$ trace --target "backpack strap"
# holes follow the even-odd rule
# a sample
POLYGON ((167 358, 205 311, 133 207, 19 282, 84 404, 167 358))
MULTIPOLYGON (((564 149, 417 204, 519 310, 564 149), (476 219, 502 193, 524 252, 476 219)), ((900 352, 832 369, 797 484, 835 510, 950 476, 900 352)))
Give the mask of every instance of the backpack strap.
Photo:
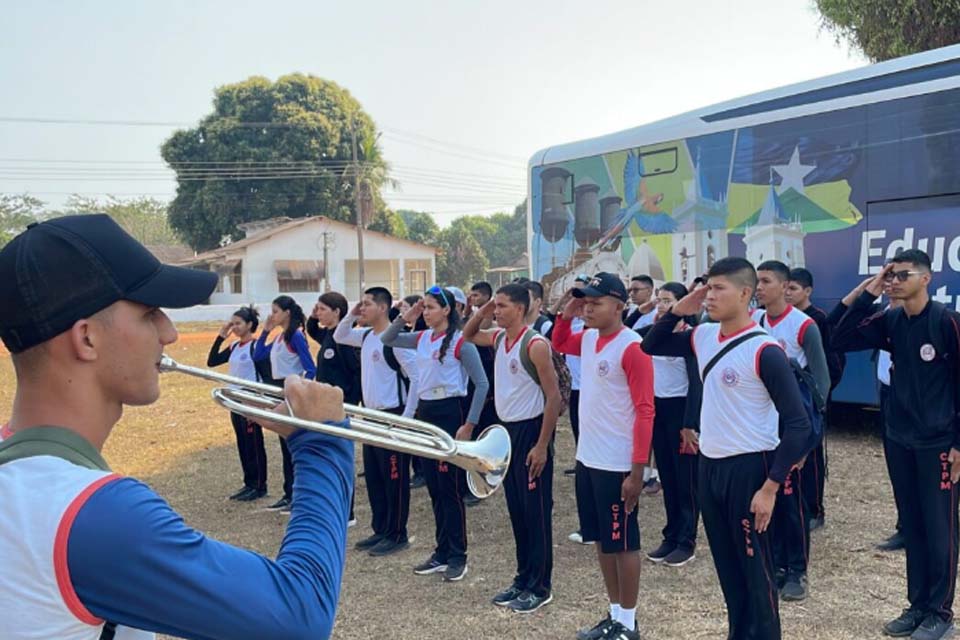
POLYGON ((84 439, 76 433, 63 427, 41 426, 23 430, 0 442, 0 465, 20 459, 38 456, 51 456, 61 458, 78 466, 90 469, 109 471, 109 467, 100 454, 84 439))
POLYGON ((717 353, 713 357, 706 365, 700 378, 705 382, 707 376, 710 372, 723 357, 733 349, 741 344, 754 337, 763 336, 767 336, 767 332, 753 331, 745 334, 735 339, 725 346, 717 353))
POLYGON ((541 384, 536 366, 532 361, 529 355, 529 350, 530 342, 535 339, 544 339, 540 334, 535 331, 527 330, 521 339, 519 347, 520 349, 519 357, 522 365, 527 374, 531 377, 538 386, 541 384))

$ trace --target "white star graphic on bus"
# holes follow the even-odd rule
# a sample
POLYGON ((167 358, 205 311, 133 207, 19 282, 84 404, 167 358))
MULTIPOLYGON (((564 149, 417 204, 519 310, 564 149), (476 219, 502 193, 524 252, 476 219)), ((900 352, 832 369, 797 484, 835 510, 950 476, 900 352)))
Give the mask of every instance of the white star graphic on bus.
POLYGON ((782 180, 777 192, 783 194, 787 189, 792 188, 796 190, 799 194, 804 194, 804 186, 803 182, 806 176, 816 169, 816 165, 807 165, 801 164, 799 153, 798 145, 794 150, 788 165, 772 165, 772 169, 781 176, 782 180))

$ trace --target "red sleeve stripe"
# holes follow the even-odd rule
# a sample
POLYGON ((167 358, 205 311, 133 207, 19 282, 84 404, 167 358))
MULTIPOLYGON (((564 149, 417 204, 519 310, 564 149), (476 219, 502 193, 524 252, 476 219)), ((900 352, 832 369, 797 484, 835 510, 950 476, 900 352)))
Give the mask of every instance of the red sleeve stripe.
POLYGON ((798 344, 803 347, 804 337, 807 330, 814 322, 813 318, 808 318, 802 323, 800 328, 798 332, 798 344))
POLYGON ((53 553, 55 575, 61 595, 68 609, 83 623, 94 626, 103 624, 103 620, 96 617, 83 605, 74 589, 70 578, 67 553, 70 531, 77 515, 87 500, 98 490, 106 484, 121 478, 119 474, 111 474, 103 477, 90 484, 70 503, 62 517, 56 533, 53 553))
POLYGON ((460 359, 461 349, 464 342, 463 336, 461 335, 456 344, 454 350, 454 356, 456 359, 460 359))
POLYGON ((758 348, 755 354, 755 367, 756 375, 760 378, 760 365, 761 355, 764 350, 768 347, 775 347, 782 350, 779 344, 770 342, 763 344, 758 348))
POLYGON ((690 333, 690 339, 691 349, 696 357, 696 344, 694 338, 696 330, 697 330, 698 326, 694 326, 690 333))

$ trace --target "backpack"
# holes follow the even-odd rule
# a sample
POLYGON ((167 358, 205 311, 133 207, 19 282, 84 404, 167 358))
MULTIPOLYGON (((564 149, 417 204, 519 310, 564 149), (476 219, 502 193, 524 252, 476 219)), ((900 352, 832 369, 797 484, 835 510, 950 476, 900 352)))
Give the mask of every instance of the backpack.
POLYGON ((552 332, 553 326, 545 333, 542 330, 543 325, 548 321, 553 322, 552 318, 542 313, 541 313, 535 321, 532 327, 536 332, 542 334, 545 338, 549 339, 552 332))
MULTIPOLYGON (((564 356, 551 348, 551 359, 557 377, 561 400, 560 415, 564 414, 569 406, 572 387, 572 377, 564 356)), ((526 331, 522 337, 519 347, 520 362, 527 374, 533 379, 536 384, 540 386, 540 380, 536 367, 530 358, 528 349, 530 341, 536 337, 544 337, 535 332, 526 331)), ((495 338, 494 351, 498 350, 506 335, 506 331, 499 331, 495 338)))
MULTIPOLYGON (((396 374, 397 378, 398 400, 398 406, 404 406, 403 395, 409 391, 410 381, 404 372, 396 356, 392 347, 384 345, 383 350, 384 359, 387 364, 396 374)), ((362 343, 372 331, 372 328, 368 328, 364 333, 361 342, 362 343)))
POLYGON ((257 382, 261 382, 269 384, 277 384, 272 375, 272 366, 269 358, 265 358, 259 361, 254 359, 254 351, 255 341, 251 341, 250 352, 250 357, 254 364, 255 371, 257 378, 257 382))

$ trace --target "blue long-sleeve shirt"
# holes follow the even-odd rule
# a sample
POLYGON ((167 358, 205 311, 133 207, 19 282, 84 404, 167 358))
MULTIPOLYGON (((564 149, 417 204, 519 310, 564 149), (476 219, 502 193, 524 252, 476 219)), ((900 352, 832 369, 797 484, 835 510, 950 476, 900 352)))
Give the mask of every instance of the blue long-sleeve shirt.
POLYGON ((287 439, 295 468, 295 504, 276 560, 211 539, 186 525, 180 516, 148 486, 128 477, 115 480, 98 489, 80 509, 69 533, 67 557, 70 579, 81 602, 96 616, 129 627, 194 639, 328 639, 333 628, 345 557, 347 515, 353 484, 353 447, 350 441, 313 432, 299 432, 287 439))
MULTIPOLYGON (((287 346, 296 353, 307 377, 312 380, 316 378, 316 365, 310 352, 308 343, 306 337, 302 331, 298 329, 293 334, 287 346)), ((271 351, 276 340, 284 341, 283 335, 278 336, 275 341, 268 344, 266 341, 269 334, 267 331, 263 331, 258 338, 255 347, 253 357, 255 361, 269 360, 271 351)), ((277 372, 272 373, 276 379, 277 372)))

